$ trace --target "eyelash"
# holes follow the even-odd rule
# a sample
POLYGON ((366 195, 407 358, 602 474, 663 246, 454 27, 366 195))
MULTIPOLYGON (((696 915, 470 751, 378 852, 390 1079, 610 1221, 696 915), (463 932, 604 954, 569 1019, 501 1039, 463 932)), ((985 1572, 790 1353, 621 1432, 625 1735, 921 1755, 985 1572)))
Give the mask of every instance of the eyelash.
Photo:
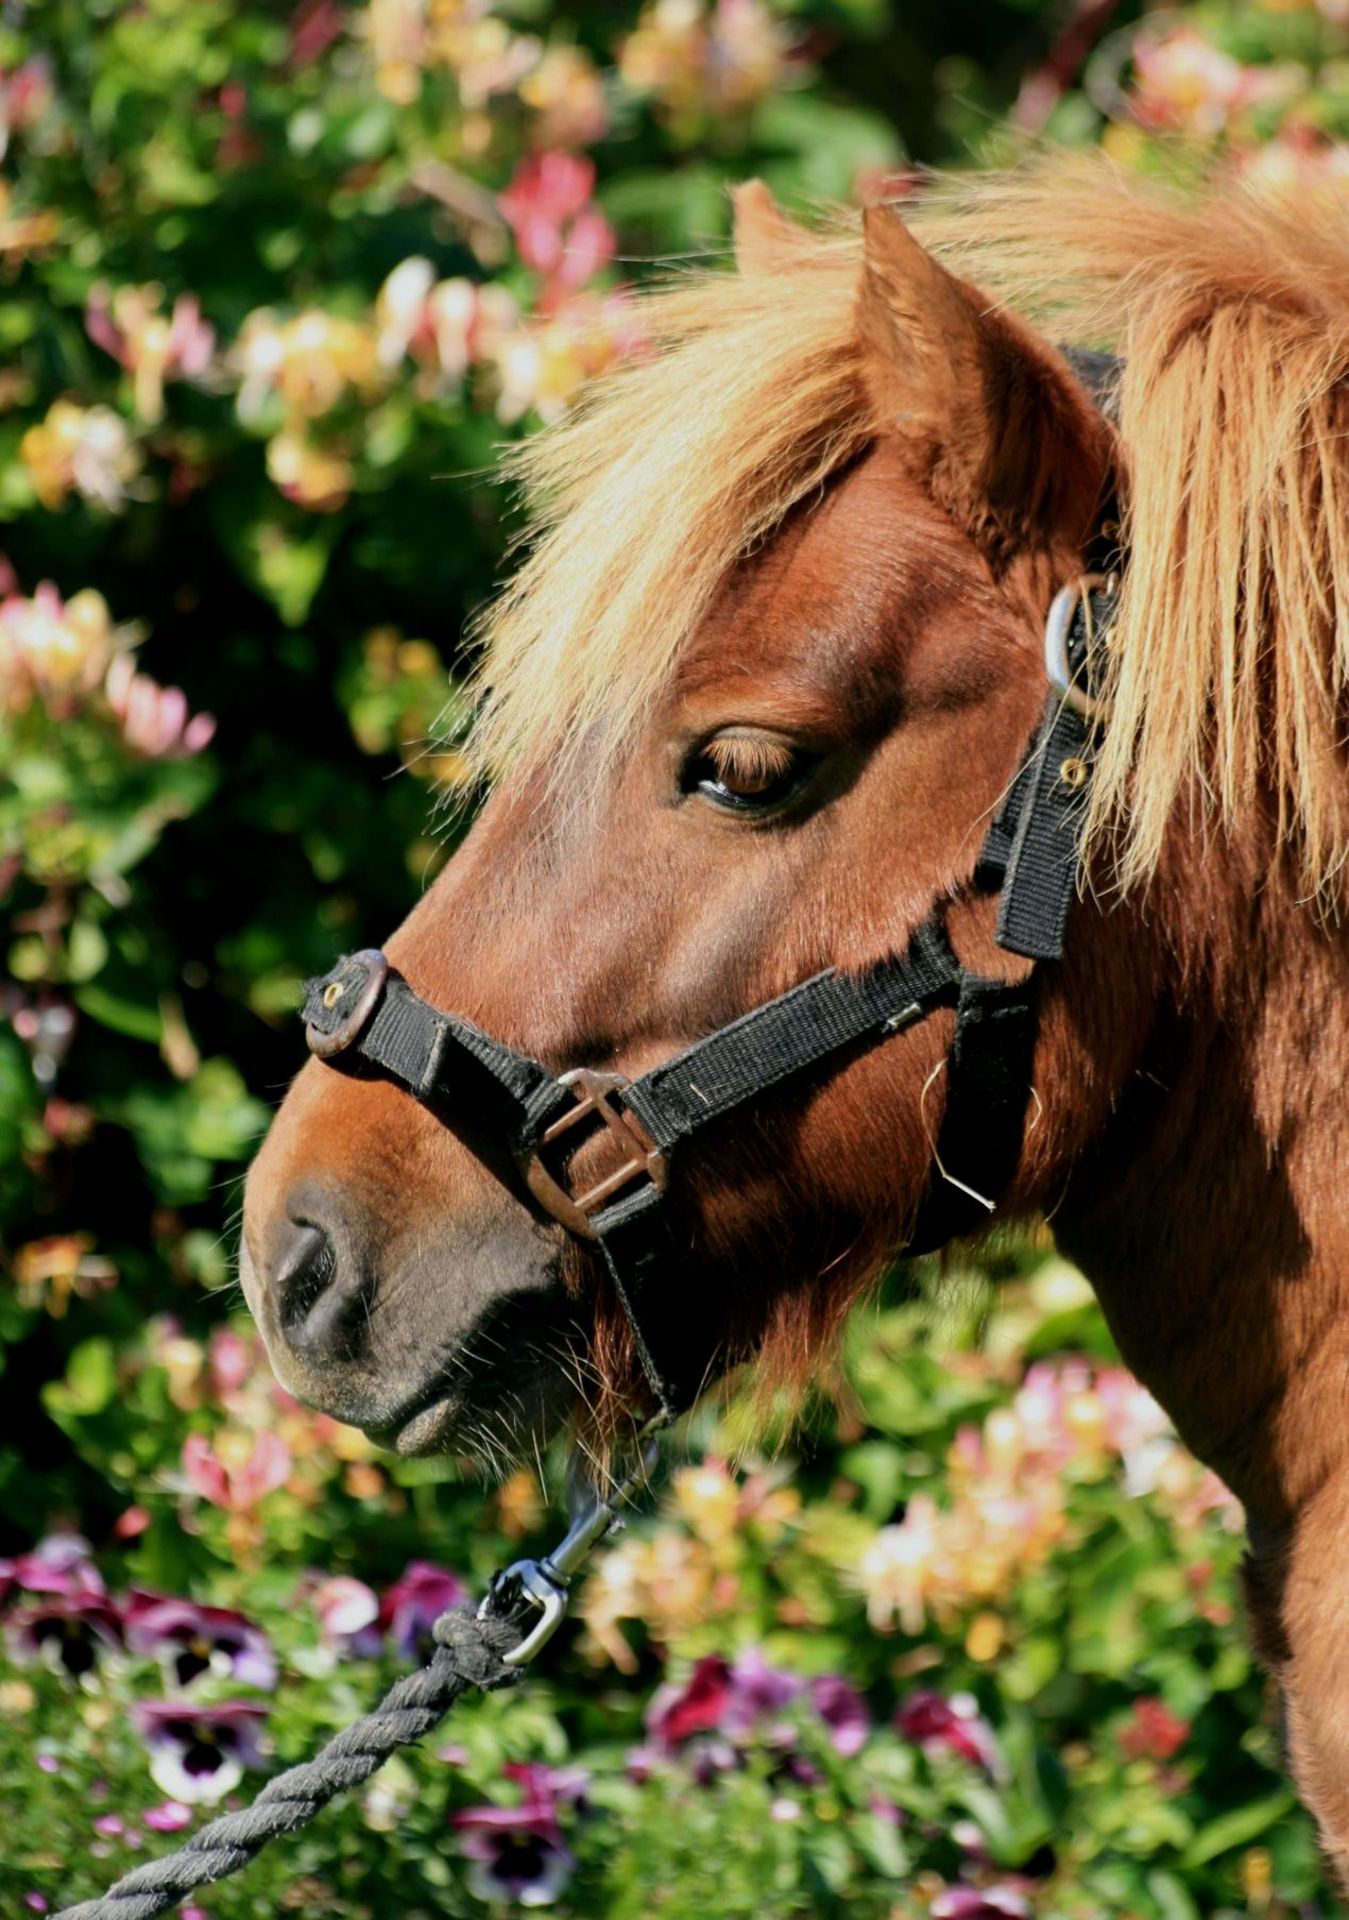
POLYGON ((816 763, 815 757, 787 744, 752 736, 725 735, 709 743, 688 763, 682 784, 686 793, 697 792, 724 810, 742 813, 765 813, 785 803, 804 782, 816 763), (763 782, 757 791, 741 794, 730 783, 737 780, 748 786, 763 782))

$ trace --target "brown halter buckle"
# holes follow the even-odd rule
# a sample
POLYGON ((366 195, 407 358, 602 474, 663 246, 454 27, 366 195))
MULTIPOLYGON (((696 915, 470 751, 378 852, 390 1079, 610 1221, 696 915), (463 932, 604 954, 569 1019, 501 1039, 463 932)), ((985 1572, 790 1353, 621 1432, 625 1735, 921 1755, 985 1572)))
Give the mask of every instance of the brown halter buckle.
POLYGON ((528 1189, 543 1209, 579 1238, 597 1239, 592 1217, 601 1211, 625 1186, 646 1177, 658 1191, 666 1189, 667 1163, 635 1116, 612 1099, 630 1083, 622 1075, 578 1068, 561 1075, 558 1083, 570 1090, 576 1104, 551 1123, 522 1165, 528 1189), (578 1195, 572 1196, 546 1166, 542 1156, 549 1147, 592 1119, 601 1123, 624 1151, 624 1163, 578 1195))

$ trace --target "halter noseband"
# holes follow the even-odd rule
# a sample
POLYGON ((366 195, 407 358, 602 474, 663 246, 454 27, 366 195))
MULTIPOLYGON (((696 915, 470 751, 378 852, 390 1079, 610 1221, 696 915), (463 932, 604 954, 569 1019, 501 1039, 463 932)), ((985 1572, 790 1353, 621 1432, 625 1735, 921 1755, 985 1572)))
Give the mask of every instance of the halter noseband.
MULTIPOLYGON (((947 1063, 947 1098, 933 1163, 939 1174, 923 1200, 906 1252, 930 1251, 981 1226, 1012 1180, 1021 1157, 1037 1026, 1038 966, 1018 984, 984 978, 961 966, 947 942, 943 901, 915 931, 905 952, 855 974, 829 969, 746 1013, 637 1079, 579 1066, 556 1077, 541 1063, 418 997, 378 950, 358 951, 307 985, 303 1013, 309 1050, 337 1069, 392 1080, 436 1113, 478 1101, 506 1140, 535 1203, 577 1239, 599 1247, 659 1409, 667 1417, 689 1406, 716 1368, 717 1354, 678 1283, 694 1252, 679 1240, 666 1198, 670 1167, 681 1144, 775 1086, 860 1045, 876 1045, 944 1005, 956 1008, 955 1033, 947 1063), (604 1131, 619 1145, 622 1162, 582 1192, 572 1191, 565 1166, 571 1150, 604 1131)), ((999 894, 998 946, 1036 962, 1059 960, 1078 875, 1080 826, 1096 748, 1091 656, 1114 619, 1114 580, 1090 573, 1057 594, 1046 627, 1046 667, 1052 690, 1040 725, 982 848, 974 878, 976 889, 999 894)), ((1120 366, 1108 356, 1072 353, 1073 370, 1104 407, 1120 366)))

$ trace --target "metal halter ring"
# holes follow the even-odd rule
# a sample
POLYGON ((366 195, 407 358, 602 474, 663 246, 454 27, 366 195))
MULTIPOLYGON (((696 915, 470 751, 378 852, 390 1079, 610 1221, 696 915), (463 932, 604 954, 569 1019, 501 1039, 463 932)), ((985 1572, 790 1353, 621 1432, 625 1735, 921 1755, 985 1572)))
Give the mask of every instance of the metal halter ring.
POLYGON ((1062 700, 1085 720, 1093 721, 1102 717, 1102 704, 1079 683, 1072 668, 1069 649, 1073 624, 1080 606, 1083 610, 1089 644, 1092 618, 1091 597, 1094 593, 1114 590, 1115 575, 1084 574, 1055 593, 1048 612, 1044 633, 1044 661, 1047 678, 1062 700))

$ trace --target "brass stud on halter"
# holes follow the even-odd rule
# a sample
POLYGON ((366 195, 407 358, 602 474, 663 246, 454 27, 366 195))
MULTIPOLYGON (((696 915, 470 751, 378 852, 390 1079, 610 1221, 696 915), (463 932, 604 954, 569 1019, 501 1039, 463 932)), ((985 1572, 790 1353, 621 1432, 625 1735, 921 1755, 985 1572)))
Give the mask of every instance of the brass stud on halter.
POLYGON ((323 1008, 331 1014, 349 995, 350 1004, 336 1027, 328 1032, 311 1019, 306 1025, 306 1038, 310 1051, 320 1059, 330 1060, 356 1043, 373 1017, 382 996, 389 973, 389 964, 381 951, 367 948, 342 963, 343 971, 324 985, 319 998, 323 1008))

